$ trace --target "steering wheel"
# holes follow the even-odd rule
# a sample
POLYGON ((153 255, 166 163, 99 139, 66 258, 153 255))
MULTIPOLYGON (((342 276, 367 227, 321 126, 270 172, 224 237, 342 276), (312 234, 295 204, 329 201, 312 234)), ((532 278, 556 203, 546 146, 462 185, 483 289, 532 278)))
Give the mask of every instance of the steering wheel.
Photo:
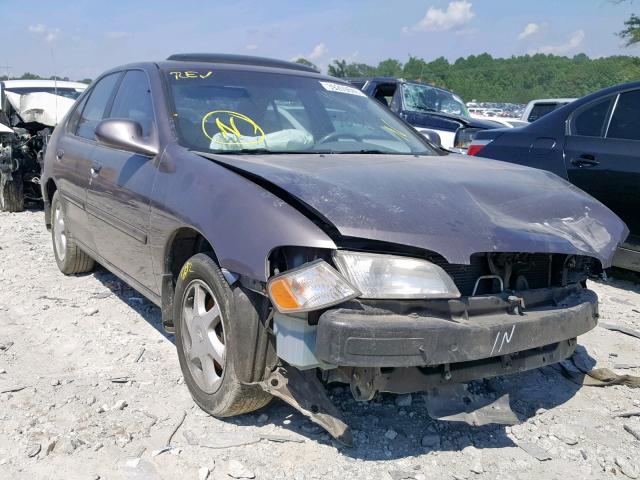
POLYGON ((353 139, 357 141, 362 141, 362 137, 351 133, 341 132, 333 132, 324 136, 316 142, 317 145, 329 142, 330 141, 338 140, 340 138, 349 138, 353 139))

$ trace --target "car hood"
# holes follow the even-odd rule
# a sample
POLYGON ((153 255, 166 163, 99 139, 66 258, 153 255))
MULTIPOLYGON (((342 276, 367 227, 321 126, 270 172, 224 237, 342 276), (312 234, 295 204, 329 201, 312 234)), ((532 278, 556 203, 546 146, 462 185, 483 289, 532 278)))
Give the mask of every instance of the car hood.
POLYGON ((302 154, 270 155, 202 155, 266 185, 273 185, 305 204, 320 217, 335 227, 341 236, 369 239, 416 247, 439 253, 451 263, 468 264, 474 252, 521 252, 579 254, 598 258, 605 267, 609 266, 617 245, 628 236, 628 230, 622 221, 603 204, 552 173, 508 163, 460 155, 430 156, 341 154, 337 155, 302 154))
POLYGON ((74 104, 75 100, 66 97, 45 92, 36 92, 23 94, 7 91, 5 93, 8 100, 21 119, 23 124, 35 123, 45 126, 55 127, 57 124, 66 114, 74 104))
POLYGON ((406 121, 412 125, 418 127, 427 127, 440 129, 450 131, 456 131, 459 127, 485 129, 493 129, 501 127, 494 122, 468 117, 464 117, 442 112, 426 112, 404 111, 403 115, 406 121))

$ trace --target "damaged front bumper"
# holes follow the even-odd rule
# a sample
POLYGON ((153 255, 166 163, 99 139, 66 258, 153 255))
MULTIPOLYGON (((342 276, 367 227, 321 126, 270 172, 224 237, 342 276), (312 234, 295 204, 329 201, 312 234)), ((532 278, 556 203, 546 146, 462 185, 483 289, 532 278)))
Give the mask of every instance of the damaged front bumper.
MULTIPOLYGON (((512 295, 506 294, 447 300, 421 302, 415 306, 407 306, 404 312, 369 307, 357 310, 344 308, 325 311, 320 317, 317 326, 315 354, 320 362, 331 365, 354 367, 425 367, 475 361, 508 355, 573 339, 597 326, 597 294, 578 285, 565 287, 538 289, 512 295)), ((482 377, 493 375, 491 364, 487 363, 487 371, 477 373, 482 377)))
MULTIPOLYGON (((278 369, 260 385, 263 389, 289 403, 346 445, 353 442, 347 424, 328 398, 313 369, 320 368, 323 381, 348 383, 355 400, 370 401, 377 392, 406 393, 421 391, 428 392, 433 413, 438 417, 444 400, 449 418, 471 418, 478 424, 478 415, 450 416, 448 410, 454 407, 451 392, 460 394, 458 385, 477 379, 520 372, 559 362, 572 355, 576 347, 576 337, 594 328, 598 317, 598 296, 578 283, 563 287, 536 289, 522 292, 444 300, 369 302, 365 304, 355 301, 347 308, 328 309, 319 316, 315 325, 309 324, 306 318, 294 319, 276 315, 274 323, 278 356, 290 365, 278 369)), ((518 418, 509 410, 507 402, 489 409, 491 413, 482 421, 514 424, 518 418)))

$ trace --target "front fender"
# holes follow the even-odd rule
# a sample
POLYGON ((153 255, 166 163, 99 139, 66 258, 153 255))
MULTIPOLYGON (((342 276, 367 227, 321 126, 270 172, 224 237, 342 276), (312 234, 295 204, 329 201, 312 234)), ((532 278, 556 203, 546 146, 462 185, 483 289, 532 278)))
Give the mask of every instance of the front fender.
POLYGON ((180 228, 189 227, 202 233, 212 246, 221 266, 231 271, 258 281, 268 280, 267 261, 268 255, 274 248, 286 245, 319 248, 336 248, 335 243, 326 233, 298 210, 280 198, 251 181, 212 161, 192 153, 180 146, 170 145, 159 159, 157 172, 151 196, 149 241, 154 268, 158 277, 166 273, 165 259, 167 247, 174 232, 180 228))

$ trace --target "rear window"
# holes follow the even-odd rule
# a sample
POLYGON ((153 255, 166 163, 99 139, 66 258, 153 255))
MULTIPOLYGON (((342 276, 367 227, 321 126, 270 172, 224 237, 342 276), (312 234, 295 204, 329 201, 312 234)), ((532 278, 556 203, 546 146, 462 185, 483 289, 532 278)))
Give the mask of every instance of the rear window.
POLYGON ((571 132, 572 135, 597 137, 603 136, 604 132, 604 126, 611 100, 609 97, 582 108, 575 116, 572 121, 571 132))
POLYGON ((633 91, 624 93, 620 95, 607 132, 607 138, 625 139, 636 140, 640 140, 640 91, 633 91))
POLYGON ((539 103, 535 104, 529 114, 527 119, 530 123, 550 113, 556 109, 566 105, 566 103, 557 103, 539 103))

